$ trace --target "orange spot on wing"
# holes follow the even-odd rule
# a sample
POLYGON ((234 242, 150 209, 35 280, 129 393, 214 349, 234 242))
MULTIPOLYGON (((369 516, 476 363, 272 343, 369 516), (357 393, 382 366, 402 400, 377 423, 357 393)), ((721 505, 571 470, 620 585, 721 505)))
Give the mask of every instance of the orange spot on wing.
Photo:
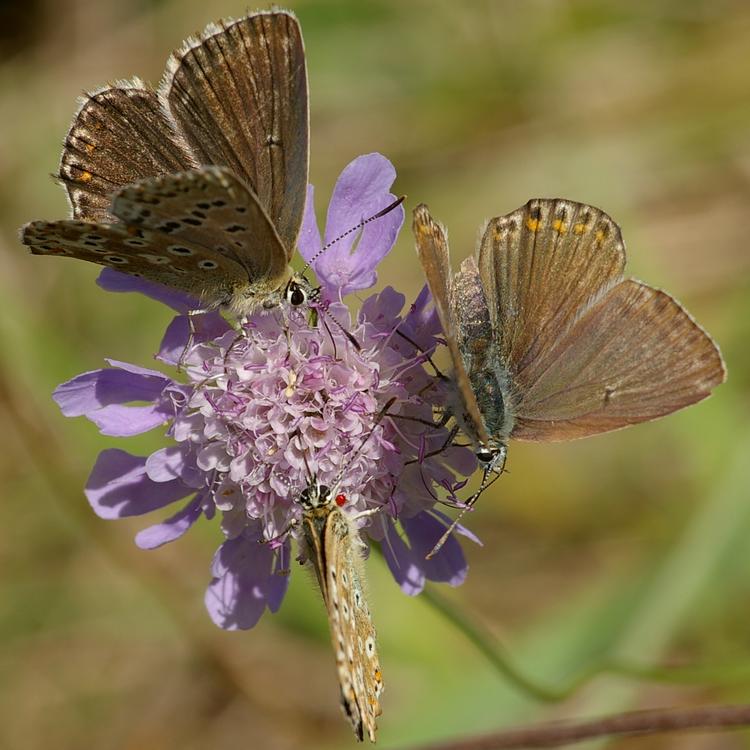
POLYGON ((82 171, 80 175, 78 176, 78 180, 82 182, 89 182, 93 179, 93 175, 90 172, 86 171, 82 171))
POLYGON ((561 234, 565 234, 567 231, 567 226, 564 221, 560 219, 556 219, 552 225, 554 230, 561 234))
POLYGON ((537 231, 539 227, 539 219, 529 217, 526 221, 526 225, 529 230, 533 232, 537 231))

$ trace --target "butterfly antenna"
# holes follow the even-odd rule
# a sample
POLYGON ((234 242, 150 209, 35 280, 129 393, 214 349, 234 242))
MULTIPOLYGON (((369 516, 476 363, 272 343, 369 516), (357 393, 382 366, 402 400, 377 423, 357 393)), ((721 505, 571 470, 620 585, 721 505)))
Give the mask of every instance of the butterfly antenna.
POLYGON ((335 325, 338 329, 347 339, 357 351, 361 351, 361 345, 350 331, 349 331, 332 315, 323 307, 317 305, 315 309, 324 316, 325 320, 329 321, 335 325))
POLYGON ((444 533, 430 551, 424 558, 428 560, 433 558, 439 551, 459 524, 465 513, 472 509, 482 493, 492 485, 501 475, 501 473, 496 473, 486 469, 483 478, 479 488, 466 502, 465 506, 459 513, 444 533))
POLYGON ((323 246, 307 263, 302 271, 303 277, 306 272, 317 259, 321 255, 333 245, 354 232, 361 230, 367 224, 386 215, 404 202, 406 196, 402 195, 385 208, 365 219, 363 219, 356 225, 347 230, 323 246))
POLYGON ((387 414, 388 410, 398 398, 394 396, 390 399, 376 416, 370 429, 355 451, 350 456, 346 466, 339 471, 331 485, 331 493, 335 492, 335 489, 341 481, 348 468, 361 452, 380 423, 387 414))

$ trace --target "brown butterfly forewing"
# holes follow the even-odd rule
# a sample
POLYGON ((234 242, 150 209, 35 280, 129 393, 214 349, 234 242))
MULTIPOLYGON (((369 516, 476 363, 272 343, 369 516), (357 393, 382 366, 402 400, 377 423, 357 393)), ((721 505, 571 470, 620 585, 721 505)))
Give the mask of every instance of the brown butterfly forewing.
POLYGON ((209 25, 199 39, 191 39, 169 58, 164 79, 157 93, 136 79, 90 94, 83 103, 66 138, 59 174, 69 193, 74 222, 36 222, 23 228, 22 240, 35 253, 77 257, 191 292, 200 289, 207 306, 228 305, 241 315, 263 304, 275 304, 284 294, 296 305, 303 301, 310 285, 294 276, 289 266, 301 225, 307 186, 309 128, 306 65, 300 28, 295 18, 284 11, 254 13, 237 21, 209 25), (201 224, 205 242, 175 241, 175 223, 189 231, 201 224), (212 191, 211 200, 200 200, 188 193, 200 183, 212 191), (105 236, 106 250, 99 252, 90 236, 105 236), (209 165, 218 165, 229 174, 219 181, 209 165), (123 212, 122 205, 129 200, 135 210, 123 212), (134 241, 122 242, 124 229, 134 241))

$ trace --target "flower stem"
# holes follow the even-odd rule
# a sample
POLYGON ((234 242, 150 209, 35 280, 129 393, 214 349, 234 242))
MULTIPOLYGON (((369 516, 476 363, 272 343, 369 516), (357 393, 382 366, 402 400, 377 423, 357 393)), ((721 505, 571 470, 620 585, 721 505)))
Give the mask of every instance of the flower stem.
POLYGON ((523 673, 513 662, 507 650, 496 637, 480 624, 466 615, 463 608, 459 609, 446 597, 439 593, 434 586, 428 585, 421 594, 422 598, 466 636, 489 661, 501 675, 522 692, 541 702, 549 703, 563 701, 597 675, 612 674, 633 679, 676 684, 704 684, 708 682, 716 684, 746 683, 750 677, 750 665, 740 663, 730 666, 694 667, 668 667, 635 665, 613 660, 603 660, 584 669, 560 686, 543 685, 523 673))

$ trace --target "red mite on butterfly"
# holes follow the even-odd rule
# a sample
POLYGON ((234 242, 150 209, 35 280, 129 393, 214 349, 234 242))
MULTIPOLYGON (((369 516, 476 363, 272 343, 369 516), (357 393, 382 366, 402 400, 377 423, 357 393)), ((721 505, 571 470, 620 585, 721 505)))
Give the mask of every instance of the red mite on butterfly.
POLYGON ((347 499, 346 495, 342 494, 338 494, 335 499, 336 504, 340 507, 344 506, 347 500, 347 499))

